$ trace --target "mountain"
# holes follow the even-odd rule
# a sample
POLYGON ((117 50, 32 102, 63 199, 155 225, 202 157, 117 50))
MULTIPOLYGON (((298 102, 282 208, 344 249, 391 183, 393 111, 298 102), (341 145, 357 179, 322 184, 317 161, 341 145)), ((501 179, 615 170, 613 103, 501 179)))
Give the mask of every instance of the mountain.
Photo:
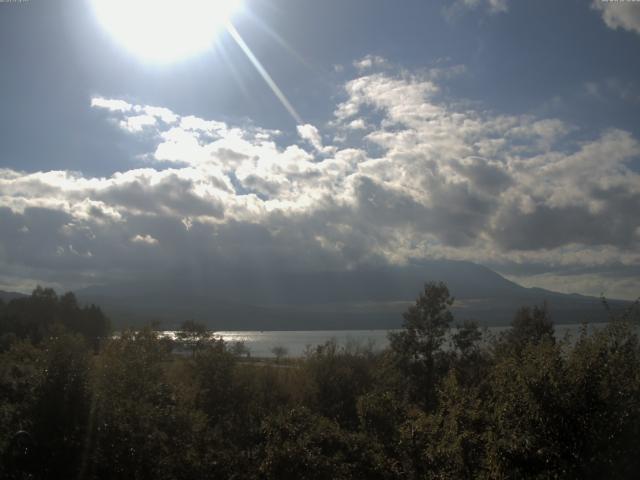
MULTIPOLYGON (((99 304, 118 326, 133 325, 159 320, 164 328, 173 328, 186 319, 201 321, 218 330, 302 330, 398 328, 402 322, 402 313, 416 298, 427 281, 444 281, 456 300, 453 310, 457 320, 474 319, 488 326, 509 324, 518 307, 546 302, 556 323, 570 323, 606 321, 606 313, 599 299, 580 295, 568 295, 537 288, 526 288, 508 280, 486 267, 469 262, 437 260, 410 266, 361 269, 351 271, 306 273, 227 269, 212 271, 172 271, 161 277, 85 288, 76 293, 82 302, 99 304)), ((610 301, 612 308, 622 308, 626 302, 610 301)))
POLYGON ((21 293, 15 292, 11 292, 0 290, 0 300, 1 300, 6 303, 14 299, 26 297, 27 295, 21 293))

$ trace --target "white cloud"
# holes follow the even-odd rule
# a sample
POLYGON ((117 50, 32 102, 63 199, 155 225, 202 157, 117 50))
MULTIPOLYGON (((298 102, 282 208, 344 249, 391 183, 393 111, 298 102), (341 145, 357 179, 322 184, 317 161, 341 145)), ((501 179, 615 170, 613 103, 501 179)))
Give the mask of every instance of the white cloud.
POLYGON ((297 130, 300 137, 308 142, 319 152, 325 154, 331 154, 336 152, 336 148, 332 146, 323 146, 323 143, 321 135, 318 129, 314 126, 310 124, 306 124, 304 125, 298 125, 297 130))
POLYGON ((346 126, 348 128, 352 130, 366 130, 367 126, 366 121, 362 118, 358 118, 350 121, 346 126))
POLYGON ((509 0, 456 0, 444 8, 445 17, 451 19, 468 11, 473 10, 483 10, 491 14, 498 14, 507 12, 509 8, 509 0))
POLYGON ((141 244, 152 245, 156 245, 159 243, 158 240, 150 235, 146 234, 147 235, 142 235, 138 234, 131 238, 131 242, 141 244))
POLYGON ((640 5, 636 2, 631 1, 625 2, 594 0, 592 4, 592 8, 601 12, 602 19, 608 27, 615 30, 619 28, 640 34, 640 5))
POLYGON ((316 150, 321 151, 323 147, 321 135, 316 127, 310 124, 306 124, 304 125, 298 125, 297 130, 300 137, 309 142, 316 150))
POLYGON ((132 104, 123 100, 115 99, 108 99, 101 97, 95 97, 91 99, 91 107, 108 111, 108 112, 120 114, 122 117, 119 123, 120 127, 132 133, 141 132, 144 128, 153 126, 159 121, 169 124, 175 123, 179 117, 169 109, 162 107, 151 106, 132 104))
POLYGON ((374 68, 380 68, 388 66, 388 61, 383 57, 376 55, 367 55, 359 60, 353 62, 354 67, 358 70, 362 72, 374 68))
MULTIPOLYGON (((310 145, 276 142, 280 132, 176 114, 166 109, 101 98, 92 99, 92 107, 101 109, 128 134, 154 138, 149 168, 118 172, 104 178, 92 178, 79 173, 55 171, 27 173, 6 169, 0 171, 0 264, 33 278, 63 271, 80 283, 111 275, 193 263, 193 259, 214 265, 230 261, 268 264, 269 268, 342 268, 371 263, 401 263, 423 258, 463 259, 499 265, 542 265, 554 272, 590 265, 610 269, 640 266, 640 176, 629 164, 640 156, 640 143, 630 132, 607 129, 577 143, 568 134, 580 129, 557 119, 520 115, 503 115, 444 99, 434 72, 371 72, 348 81, 328 132, 309 124, 298 126, 298 135, 310 145), (353 136, 345 148, 324 145, 322 139, 346 132, 353 136), (161 245, 163 249, 139 247, 143 245, 161 245)), ((619 291, 629 292, 640 281, 621 278, 619 291)))
POLYGON ((146 127, 150 127, 156 125, 156 118, 150 115, 142 114, 144 115, 139 115, 128 117, 120 123, 121 128, 133 133, 142 131, 146 127))
POLYGON ((122 100, 114 99, 107 99, 100 97, 95 97, 91 99, 91 106, 95 108, 99 108, 117 112, 128 112, 134 109, 132 105, 122 100))

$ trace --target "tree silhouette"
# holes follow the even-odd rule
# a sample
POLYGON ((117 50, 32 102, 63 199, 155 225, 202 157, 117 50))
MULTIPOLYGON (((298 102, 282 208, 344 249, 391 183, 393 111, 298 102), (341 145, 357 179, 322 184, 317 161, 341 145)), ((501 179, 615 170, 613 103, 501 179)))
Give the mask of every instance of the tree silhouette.
POLYGON ((204 347, 213 337, 213 333, 204 324, 191 320, 187 320, 182 323, 179 329, 176 333, 177 338, 181 341, 184 347, 191 349, 193 355, 195 356, 196 351, 204 347))
POLYGON ((389 334, 390 345, 397 367, 407 378, 409 392, 413 399, 428 408, 433 407, 435 403, 435 387, 442 358, 442 347, 447 332, 453 319, 450 309, 454 300, 450 295, 447 287, 443 282, 438 283, 427 283, 415 303, 404 314, 403 330, 399 332, 393 332, 389 334))
POLYGON ((280 363, 283 358, 288 355, 288 351, 284 346, 278 345, 276 346, 275 346, 271 349, 271 353, 276 357, 276 363, 280 363))

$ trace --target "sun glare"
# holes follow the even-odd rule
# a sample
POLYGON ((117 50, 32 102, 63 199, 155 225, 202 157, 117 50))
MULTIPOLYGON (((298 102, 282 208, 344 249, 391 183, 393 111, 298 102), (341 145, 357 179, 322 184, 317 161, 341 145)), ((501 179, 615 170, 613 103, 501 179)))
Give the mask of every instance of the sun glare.
POLYGON ((238 10, 241 0, 92 0, 97 17, 100 22, 123 47, 147 61, 164 63, 173 61, 202 52, 210 47, 233 13, 238 10))

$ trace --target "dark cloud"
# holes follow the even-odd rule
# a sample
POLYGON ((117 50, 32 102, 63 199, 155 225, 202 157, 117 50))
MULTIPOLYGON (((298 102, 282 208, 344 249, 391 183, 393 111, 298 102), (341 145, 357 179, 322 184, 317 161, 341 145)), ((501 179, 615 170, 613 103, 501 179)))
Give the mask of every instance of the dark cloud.
POLYGON ((497 225, 491 233, 501 247, 516 250, 527 250, 550 249, 573 243, 593 246, 604 245, 631 246, 638 243, 632 241, 636 227, 633 223, 626 223, 605 211, 599 214, 593 214, 583 207, 577 206, 572 206, 553 208, 546 206, 540 206, 530 213, 524 213, 515 208, 508 209, 498 216, 496 221, 497 225))
MULTIPOLYGON (((108 204, 139 212, 153 213, 174 216, 209 216, 220 218, 224 217, 224 206, 221 201, 211 195, 200 196, 196 193, 193 179, 183 178, 176 173, 172 173, 159 179, 148 177, 138 177, 128 181, 116 184, 95 193, 95 198, 108 204)), ((211 186, 215 188, 225 187, 224 183, 214 178, 213 181, 209 180, 211 186)))
POLYGON ((502 164, 494 163, 482 158, 476 157, 472 157, 461 161, 456 161, 452 162, 452 167, 460 174, 467 178, 470 184, 481 192, 491 195, 497 195, 509 187, 513 183, 513 179, 509 175, 502 164))

